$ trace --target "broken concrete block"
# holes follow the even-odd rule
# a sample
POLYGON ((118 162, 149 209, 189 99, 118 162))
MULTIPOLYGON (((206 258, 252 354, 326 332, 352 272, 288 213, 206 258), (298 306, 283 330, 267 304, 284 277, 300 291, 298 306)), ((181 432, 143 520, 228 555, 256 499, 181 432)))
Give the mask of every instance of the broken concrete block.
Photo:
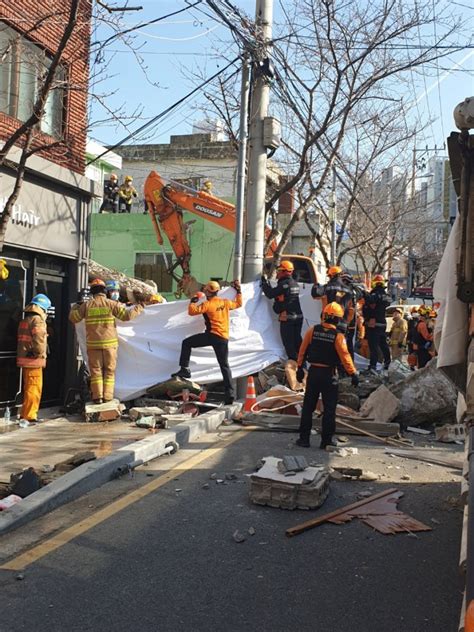
POLYGON ((376 422, 388 423, 396 418, 400 410, 400 403, 397 397, 385 386, 381 385, 371 394, 361 407, 360 412, 361 415, 374 418, 376 422))
POLYGON ((423 368, 413 372, 403 381, 389 386, 390 391, 400 400, 400 410, 397 419, 402 424, 414 426, 438 422, 442 420, 449 423, 456 423, 457 390, 441 370, 436 368, 436 357, 423 368))
POLYGON ((167 412, 163 407, 153 406, 142 406, 131 408, 128 413, 131 420, 136 421, 141 418, 151 416, 155 417, 155 418, 167 413, 167 412))
POLYGON ((436 440, 440 442, 449 443, 453 443, 459 441, 464 441, 466 437, 465 425, 461 424, 446 424, 440 427, 435 428, 435 432, 436 440))
POLYGON ((253 503, 286 509, 313 509, 322 505, 329 493, 329 476, 327 470, 323 467, 309 467, 303 472, 294 472, 294 476, 289 479, 279 471, 278 466, 279 459, 272 457, 266 457, 262 467, 251 475, 251 483, 249 493, 250 499, 253 503))
POLYGON ((309 466, 305 458, 301 456, 285 456, 278 462, 278 467, 279 471, 283 473, 294 472, 299 472, 304 470, 309 466))
POLYGON ((100 404, 87 403, 85 407, 85 418, 86 422, 101 422, 112 421, 121 417, 121 415, 125 408, 118 399, 112 399, 111 401, 100 404))
POLYGON ((393 360, 390 365, 388 371, 388 379, 389 383, 393 384, 403 380, 410 375, 412 372, 409 366, 402 362, 398 360, 393 360))
POLYGON ((338 395, 338 403, 348 407, 356 411, 358 411, 360 407, 360 399, 358 395, 354 393, 347 391, 348 392, 343 392, 338 395))
POLYGON ((156 419, 153 414, 148 416, 143 416, 137 419, 135 423, 137 427, 139 427, 149 429, 153 429, 156 427, 157 423, 156 419))

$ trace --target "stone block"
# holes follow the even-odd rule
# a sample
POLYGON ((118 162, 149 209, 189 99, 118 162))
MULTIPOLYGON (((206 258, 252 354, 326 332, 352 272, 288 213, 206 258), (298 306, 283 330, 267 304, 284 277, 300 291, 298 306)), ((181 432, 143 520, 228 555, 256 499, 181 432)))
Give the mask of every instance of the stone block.
POLYGON ((396 418, 400 410, 400 401, 386 386, 381 385, 369 396, 360 409, 360 414, 364 416, 371 417, 377 422, 388 423, 396 418))

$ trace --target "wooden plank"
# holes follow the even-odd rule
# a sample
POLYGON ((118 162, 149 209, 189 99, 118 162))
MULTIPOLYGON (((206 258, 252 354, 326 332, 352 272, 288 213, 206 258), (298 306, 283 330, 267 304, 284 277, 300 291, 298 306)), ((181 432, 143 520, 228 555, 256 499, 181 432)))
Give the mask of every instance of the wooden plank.
POLYGON ((339 419, 339 423, 349 429, 354 430, 358 430, 362 435, 367 436, 380 442, 391 444, 397 446, 401 446, 406 447, 405 443, 396 439, 390 438, 384 438, 370 432, 354 426, 346 422, 339 419))
POLYGON ((411 450, 403 450, 387 448, 386 447, 385 452, 403 458, 409 458, 407 459, 417 460, 451 468, 461 470, 463 469, 463 464, 461 460, 455 459, 429 454, 430 450, 421 451, 413 449, 411 450))
POLYGON ((382 498, 398 491, 396 488, 391 488, 384 491, 346 506, 340 508, 334 511, 319 517, 307 521, 286 530, 286 534, 289 538, 320 525, 329 520, 354 509, 360 507, 380 498, 382 498))

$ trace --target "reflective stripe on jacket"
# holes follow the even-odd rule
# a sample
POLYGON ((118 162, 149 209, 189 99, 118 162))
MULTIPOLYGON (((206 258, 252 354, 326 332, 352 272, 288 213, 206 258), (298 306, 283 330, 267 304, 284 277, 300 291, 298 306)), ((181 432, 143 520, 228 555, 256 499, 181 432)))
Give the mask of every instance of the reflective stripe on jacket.
POLYGON ((211 333, 225 339, 229 339, 229 311, 242 307, 242 293, 237 293, 235 300, 223 299, 216 296, 209 299, 202 304, 190 303, 188 307, 188 314, 191 316, 202 314, 205 320, 207 333, 211 333))
POLYGON ((83 303, 74 305, 71 310, 69 318, 72 323, 76 324, 85 319, 86 331, 86 340, 87 348, 94 349, 118 348, 118 341, 115 318, 121 321, 128 321, 132 320, 142 312, 144 308, 138 304, 128 308, 120 302, 109 299, 102 293, 93 297, 88 301, 83 303))
POLYGON ((46 366, 47 340, 46 313, 41 308, 33 304, 27 306, 25 310, 25 316, 19 323, 17 339, 17 366, 23 368, 43 368, 46 366))

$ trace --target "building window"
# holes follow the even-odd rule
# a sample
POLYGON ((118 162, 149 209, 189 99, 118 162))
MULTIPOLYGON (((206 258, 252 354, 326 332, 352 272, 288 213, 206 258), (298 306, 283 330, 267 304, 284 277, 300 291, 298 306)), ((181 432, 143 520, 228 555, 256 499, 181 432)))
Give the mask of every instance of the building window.
MULTIPOLYGON (((50 66, 51 60, 43 49, 27 40, 15 31, 0 23, 0 110, 8 115, 21 121, 26 121, 31 114, 44 76, 50 66)), ((43 116, 39 126, 44 133, 57 138, 63 133, 66 71, 64 67, 58 67, 53 84, 46 101, 43 116)))
MULTIPOLYGON (((172 291, 173 278, 167 271, 167 267, 164 258, 161 254, 147 253, 136 253, 134 272, 134 276, 142 280, 152 280, 157 284, 159 293, 172 291)), ((165 253, 169 264, 172 262, 172 253, 165 253)))

